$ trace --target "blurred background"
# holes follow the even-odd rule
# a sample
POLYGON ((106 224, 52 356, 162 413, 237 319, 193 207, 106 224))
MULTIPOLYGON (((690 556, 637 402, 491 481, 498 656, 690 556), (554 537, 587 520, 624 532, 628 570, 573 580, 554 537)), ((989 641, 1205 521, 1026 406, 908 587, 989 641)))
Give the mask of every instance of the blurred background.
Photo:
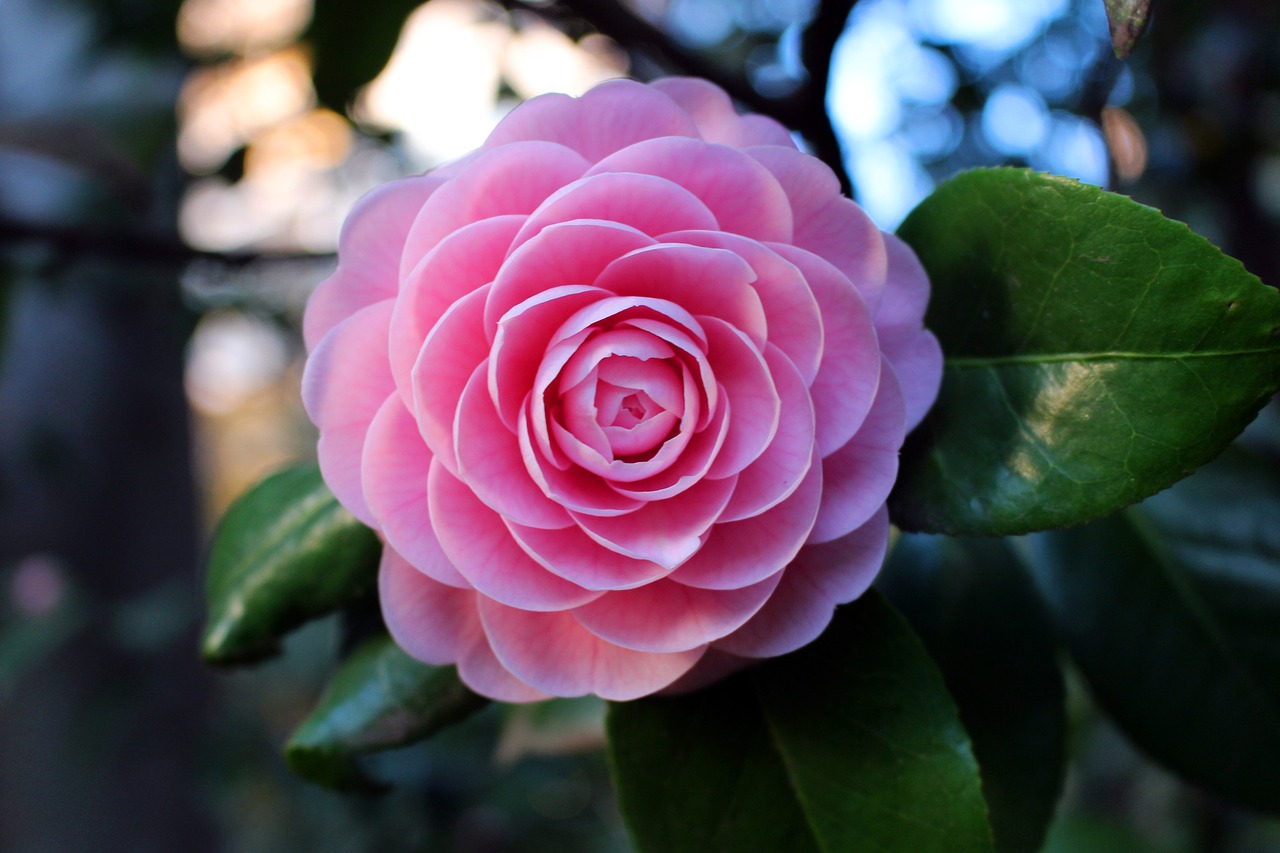
MULTIPOLYGON (((344 212, 370 187, 465 154, 517 103, 547 90, 577 94, 608 77, 693 73, 720 82, 744 107, 776 116, 833 166, 881 227, 891 230, 939 181, 970 165, 1023 164, 1119 190, 1191 224, 1271 285, 1280 280, 1280 7, 1271 0, 1163 1, 1133 56, 1121 64, 1112 53, 1102 0, 511 0, 377 0, 0 0, 0 851, 626 851, 601 752, 602 706, 589 700, 486 711, 425 745, 377 758, 374 772, 397 785, 385 796, 345 797, 312 787, 286 772, 278 748, 313 704, 335 662, 341 628, 324 620, 295 634, 282 658, 246 671, 210 672, 197 659, 204 550, 211 530, 230 500, 271 469, 314 453, 314 434, 299 406, 300 314, 310 289, 327 274, 344 212)), ((1052 853, 1262 853, 1280 850, 1280 824, 1224 806, 1148 763, 1102 722, 1078 685, 1071 692, 1073 770, 1047 848, 1052 853)))

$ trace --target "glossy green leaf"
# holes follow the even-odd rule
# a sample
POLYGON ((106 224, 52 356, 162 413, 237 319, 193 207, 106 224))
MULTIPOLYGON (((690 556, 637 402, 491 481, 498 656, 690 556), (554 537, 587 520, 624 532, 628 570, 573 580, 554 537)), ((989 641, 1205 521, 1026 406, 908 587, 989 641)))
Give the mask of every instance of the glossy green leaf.
POLYGON ((1152 0, 1104 0, 1114 54, 1119 58, 1124 59, 1131 53, 1137 41, 1146 29, 1151 10, 1152 0))
POLYGON ((1077 530, 1033 537, 1034 578, 1097 701, 1140 748, 1185 777, 1253 808, 1280 813, 1280 523, 1280 470, 1274 464, 1235 450, 1177 487, 1119 515, 1077 530))
POLYGON ((1065 693, 1052 623, 1011 546, 1001 539, 965 539, 907 534, 900 538, 876 585, 914 626, 941 671, 969 735, 979 765, 997 849, 1003 853, 1038 853, 1061 791, 1065 766, 1065 693))
POLYGON ((905 529, 958 534, 1013 534, 1083 523, 1141 499, 1183 477, 1221 452, 1280 385, 1280 296, 1200 237, 1155 210, 1076 181, 1015 169, 986 169, 965 173, 942 186, 910 215, 899 232, 914 247, 935 285, 926 321, 939 337, 946 357, 942 390, 933 411, 909 439, 891 506, 896 522, 905 529))
POLYGON ((459 681, 455 667, 432 667, 413 659, 385 635, 366 641, 344 661, 318 704, 285 745, 285 758, 292 771, 315 783, 338 789, 366 789, 374 786, 355 763, 358 756, 414 743, 484 707, 488 701, 472 693, 459 681))
POLYGON ((821 850, 806 820, 759 707, 749 676, 738 676, 691 695, 611 704, 606 721, 619 805, 639 853, 732 853, 755 849, 817 853, 821 850))
POLYGON ((875 592, 840 610, 831 627, 812 645, 699 693, 675 698, 651 698, 610 707, 608 731, 621 809, 640 853, 692 851, 789 850, 835 853, 874 850, 884 853, 989 853, 993 850, 976 764, 954 706, 933 663, 911 629, 875 592))
POLYGON ((278 652, 278 638, 307 620, 334 610, 368 591, 374 585, 381 546, 374 534, 337 503, 314 464, 305 464, 276 473, 261 482, 232 504, 217 531, 212 545, 206 588, 208 614, 202 644, 204 659, 218 664, 253 661, 278 652))

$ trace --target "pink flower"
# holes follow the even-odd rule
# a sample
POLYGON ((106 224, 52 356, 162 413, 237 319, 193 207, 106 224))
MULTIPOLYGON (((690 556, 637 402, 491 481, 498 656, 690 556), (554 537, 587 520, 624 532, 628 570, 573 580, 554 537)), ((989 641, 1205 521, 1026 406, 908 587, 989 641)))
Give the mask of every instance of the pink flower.
POLYGON ((619 700, 706 683, 754 659, 784 654, 817 638, 838 605, 862 594, 880 567, 889 533, 885 501, 896 476, 900 444, 935 398, 942 371, 939 345, 921 325, 930 285, 910 249, 871 224, 822 162, 798 151, 786 130, 766 117, 736 114, 725 92, 701 80, 673 78, 647 85, 613 80, 576 99, 551 94, 525 103, 505 118, 479 150, 455 164, 374 190, 357 205, 342 231, 338 270, 315 291, 304 320, 309 356, 303 384, 305 407, 320 431, 318 460, 338 500, 386 540, 379 588, 386 625, 404 650, 430 664, 456 663, 462 680, 479 693, 510 702, 590 693, 619 700))

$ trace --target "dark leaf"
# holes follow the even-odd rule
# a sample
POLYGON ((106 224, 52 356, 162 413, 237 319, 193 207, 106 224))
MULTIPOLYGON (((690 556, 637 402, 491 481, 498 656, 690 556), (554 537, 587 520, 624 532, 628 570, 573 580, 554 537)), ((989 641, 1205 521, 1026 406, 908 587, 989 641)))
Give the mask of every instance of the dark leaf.
POLYGON ((204 659, 214 663, 232 663, 256 660, 276 653, 279 637, 308 620, 330 612, 355 599, 374 585, 381 546, 374 534, 337 503, 314 464, 305 464, 273 474, 237 500, 226 514, 214 538, 206 586, 208 616, 202 642, 204 659))
POLYGON ((942 392, 931 414, 909 439, 892 504, 895 520, 906 529, 961 534, 1013 534, 1064 526, 1097 518, 1166 487, 1217 455, 1280 385, 1280 295, 1184 226, 1124 197, 1070 180, 1012 168, 968 171, 940 188, 913 212, 900 229, 928 269, 935 290, 926 320, 941 340, 946 359, 942 392))
POLYGON ((906 534, 900 538, 877 585, 917 630, 941 671, 972 742, 981 773, 997 849, 1003 853, 1038 853, 1060 794, 1065 767, 1065 694, 1051 621, 1008 542, 995 539, 964 539, 906 534))
POLYGON ((652 698, 611 706, 608 732, 622 811, 640 852, 794 850, 833 853, 874 850, 886 853, 961 853, 993 850, 976 764, 954 706, 925 650, 903 620, 874 592, 839 610, 835 622, 819 640, 802 650, 697 694, 675 698, 652 698))
POLYGON ((314 711, 298 728, 285 746, 285 758, 291 769, 308 780, 327 787, 349 790, 377 787, 362 772, 356 762, 357 756, 415 743, 481 709, 488 701, 472 693, 459 681, 455 667, 431 667, 408 656, 386 635, 364 642, 340 667, 314 711))
POLYGON ((1191 780, 1254 808, 1280 814, 1280 580, 1280 467, 1235 450, 1177 487, 1119 515, 1078 530, 1051 533, 1033 538, 1035 579, 1097 701, 1143 751, 1191 780))
POLYGON ((303 37, 311 45, 314 68, 313 81, 320 102, 340 112, 345 111, 352 103, 358 90, 376 77, 386 65, 398 40, 407 16, 421 4, 420 0, 390 0, 376 3, 356 4, 340 0, 316 0, 310 25, 303 37))

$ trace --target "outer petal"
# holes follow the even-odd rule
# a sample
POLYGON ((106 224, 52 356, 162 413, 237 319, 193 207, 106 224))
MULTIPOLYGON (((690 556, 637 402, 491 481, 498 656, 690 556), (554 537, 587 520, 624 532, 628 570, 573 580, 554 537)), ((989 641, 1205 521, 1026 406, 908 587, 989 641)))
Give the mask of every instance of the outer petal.
POLYGON ((405 237, 419 210, 434 191, 445 182, 443 178, 429 175, 403 179, 382 186, 368 193, 358 201, 344 222, 339 240, 339 264, 334 273, 317 287, 309 300, 303 323, 304 339, 309 352, 330 329, 365 306, 395 296, 399 286, 398 270, 405 237))
POLYGON ((908 432, 920 422, 936 398, 941 382, 943 356, 936 338, 922 326, 930 290, 927 276, 914 253, 906 244, 895 236, 884 234, 889 263, 888 282, 883 300, 875 319, 882 349, 902 380, 907 409, 908 432))
POLYGON ((476 593, 439 584, 418 572, 391 548, 385 548, 379 574, 379 588, 382 610, 389 631, 398 645, 415 658, 434 665, 457 664, 460 678, 473 690, 498 701, 519 702, 537 701, 550 697, 519 680, 501 666, 490 647, 479 620, 476 593))
POLYGON ((488 218, 510 214, 529 214, 550 195, 579 177, 590 165, 573 151, 565 147, 547 142, 523 142, 485 152, 466 165, 423 205, 404 240, 404 251, 400 267, 400 276, 405 276, 446 236, 469 224, 488 218))
POLYGON ((804 548, 788 568, 773 595, 756 616, 741 628, 714 644, 714 648, 734 655, 757 658, 778 656, 795 650, 816 639, 830 622, 836 605, 858 598, 871 584, 883 563, 888 541, 888 512, 882 508, 862 527, 845 537, 830 543, 804 548))
POLYGON ((696 136, 698 132, 688 115, 670 99, 654 88, 628 80, 613 80, 595 87, 577 99, 558 94, 543 95, 525 101, 503 119, 485 142, 486 149, 520 140, 549 140, 573 148, 591 161, 597 161, 624 147, 649 138, 664 136, 696 136))
POLYGON ((773 575, 752 585, 730 590, 704 590, 665 580, 659 580, 634 589, 609 592, 594 601, 572 611, 579 622, 596 636, 615 644, 638 651, 664 653, 697 649, 734 631, 759 611, 781 580, 783 573, 781 569, 773 575))
POLYGON ((550 197, 530 217, 514 242, 519 246, 551 224, 576 220, 604 220, 621 224, 651 236, 676 230, 697 229, 718 229, 719 225, 714 216, 702 201, 678 184, 659 177, 627 173, 608 173, 585 178, 567 185, 550 197))
POLYGON ((813 463, 815 452, 813 404, 801 376, 789 359, 771 344, 764 353, 782 402, 778 429, 773 440, 762 454, 739 474, 737 487, 731 500, 720 519, 721 523, 739 520, 758 515, 775 506, 795 491, 813 463))
POLYGON ((822 469, 815 459, 799 488, 788 498, 761 515, 746 520, 715 525, 698 553, 668 576, 670 580, 690 586, 707 589, 733 589, 758 582, 773 574, 794 558, 808 537, 817 514, 822 492, 822 469))
POLYGON ((469 488, 446 470, 436 458, 431 467, 428 484, 430 514, 441 546, 461 575, 480 592, 516 607, 542 611, 560 610, 579 605, 598 597, 600 593, 585 590, 552 574, 532 560, 516 544, 499 516, 476 498, 469 488))
POLYGON ((483 361, 475 370, 459 402, 454 441, 457 451, 460 474, 478 498, 509 521, 538 528, 555 529, 571 526, 572 521, 563 507, 546 496, 530 476, 523 459, 517 435, 501 422, 487 388, 488 363, 483 361))
POLYGON ((408 407, 413 405, 411 374, 427 336, 436 324, 456 302, 493 280, 504 260, 507 248, 525 218, 521 215, 509 215, 484 220, 462 228, 446 237, 410 272, 397 299, 389 334, 389 353, 397 388, 408 407))
POLYGON ((858 433, 843 447, 823 460, 824 487, 823 502, 808 542, 815 544, 831 541, 859 527, 884 504, 896 480, 899 452, 906 433, 906 411, 900 384, 891 366, 885 363, 875 404, 858 433))
POLYGON ((647 695, 668 685, 691 668, 704 653, 702 648, 667 654, 645 653, 623 648, 596 637, 566 612, 534 613, 514 608, 480 597, 479 606, 481 619, 494 651, 504 666, 523 681, 549 694, 567 697, 594 694, 613 701, 623 701, 647 695))
POLYGON ((662 137, 639 142, 604 159, 590 169, 587 175, 615 172, 633 172, 666 178, 686 188, 705 203, 725 231, 759 240, 790 241, 793 234, 792 210, 787 196, 771 173, 752 158, 733 148, 682 137, 662 137))
POLYGON ((780 145, 794 148, 795 144, 786 128, 772 119, 758 115, 737 115, 730 99, 722 89, 699 78, 685 77, 671 77, 658 80, 649 85, 673 99, 692 117, 703 139, 739 148, 758 145, 780 145))
POLYGON ((430 520, 427 491, 428 475, 432 459, 411 416, 397 395, 390 395, 371 423, 362 458, 362 476, 367 504, 388 544, 416 568, 439 582, 450 586, 468 589, 472 586, 458 573, 441 548, 430 520))
POLYGON ((773 248, 802 271, 821 309, 826 337, 822 363, 810 388, 815 407, 817 441, 820 454, 826 455, 844 445, 860 426, 874 400, 879 376, 880 348, 870 315, 862 299, 843 274, 832 265, 813 254, 793 247, 773 244, 773 248))
POLYGON ((413 409, 421 434, 437 459, 452 472, 457 473, 458 466, 454 441, 454 432, 457 410, 462 394, 476 369, 489 355, 482 329, 484 303, 487 295, 487 288, 482 288, 453 304, 425 341, 410 377, 413 393, 413 409))
POLYGON ((794 245, 823 257, 841 270, 859 290, 873 312, 878 306, 886 278, 887 260, 881 232, 855 203, 841 195, 838 180, 828 167, 819 160, 792 149, 777 147, 756 147, 747 152, 772 172, 791 199, 795 221, 794 245))
POLYGON ((365 503, 360 476, 361 457, 370 422, 394 388, 386 353, 385 342, 392 311, 392 300, 386 300, 363 308, 335 327, 321 339, 307 360, 302 383, 302 399, 309 417, 319 429, 318 459, 324 479, 341 503, 361 521, 371 526, 376 524, 365 503))

